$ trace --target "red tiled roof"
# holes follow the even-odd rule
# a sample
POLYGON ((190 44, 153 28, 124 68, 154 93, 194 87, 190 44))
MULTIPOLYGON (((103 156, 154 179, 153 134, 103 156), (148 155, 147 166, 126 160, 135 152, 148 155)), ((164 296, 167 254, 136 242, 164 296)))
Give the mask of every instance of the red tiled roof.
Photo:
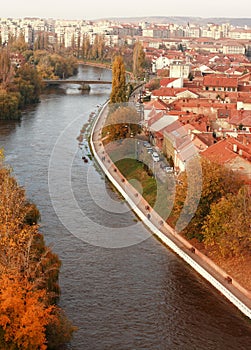
POLYGON ((176 78, 162 78, 160 81, 160 85, 161 87, 165 87, 169 84, 175 81, 176 80, 178 79, 176 78))
POLYGON ((155 100, 154 100, 144 103, 144 109, 148 110, 154 108, 156 109, 154 110, 166 110, 167 108, 167 104, 163 101, 159 99, 155 100))
POLYGON ((230 162, 237 157, 243 157, 243 159, 245 159, 250 162, 251 160, 251 150, 246 146, 245 146, 236 140, 236 139, 230 137, 228 138, 220 141, 211 146, 206 150, 202 153, 203 156, 210 160, 218 163, 223 165, 230 162), (233 149, 236 148, 237 152, 233 149))
POLYGON ((239 111, 235 111, 234 115, 231 116, 233 117, 229 120, 229 124, 235 125, 239 125, 241 124, 244 126, 251 127, 251 111, 249 110, 237 110, 239 111))
POLYGON ((238 79, 235 77, 228 77, 221 75, 206 75, 203 80, 203 84, 204 86, 219 87, 233 87, 237 88, 238 84, 238 79))
POLYGON ((200 154, 204 157, 214 162, 216 162, 223 165, 228 162, 230 162, 230 161, 238 156, 238 154, 234 153, 232 150, 227 147, 228 145, 225 140, 222 140, 218 142, 209 147, 204 151, 200 154))
POLYGON ((172 88, 162 87, 162 88, 154 90, 152 93, 153 96, 162 96, 175 97, 177 93, 183 92, 187 90, 188 89, 182 88, 172 88))

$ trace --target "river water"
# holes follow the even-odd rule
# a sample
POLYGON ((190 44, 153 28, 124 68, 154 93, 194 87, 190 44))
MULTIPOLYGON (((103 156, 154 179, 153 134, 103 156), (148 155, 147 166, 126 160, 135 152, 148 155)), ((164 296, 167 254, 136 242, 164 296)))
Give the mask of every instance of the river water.
MULTIPOLYGON (((135 217, 124 202, 111 188, 92 160, 85 164, 82 159, 82 152, 76 139, 83 124, 87 122, 91 113, 97 112, 100 105, 109 97, 110 86, 94 85, 89 94, 81 94, 76 86, 65 86, 61 89, 50 90, 41 97, 41 103, 24 113, 20 122, 0 123, 0 146, 4 147, 6 160, 11 166, 21 185, 25 186, 28 198, 36 203, 41 213, 41 229, 45 236, 46 241, 60 257, 62 264, 60 277, 61 297, 60 305, 64 308, 68 316, 78 328, 68 348, 76 350, 130 349, 200 349, 234 349, 251 349, 251 326, 249 321, 232 305, 178 257, 154 238, 149 233, 135 217), (130 238, 127 242, 113 247, 108 236, 106 245, 104 239, 99 242, 101 235, 107 235, 110 229, 130 238), (78 211, 72 203, 65 179, 69 176, 71 193, 78 205, 78 211)), ((81 66, 78 73, 78 78, 93 79, 111 79, 110 71, 92 67, 81 66)))

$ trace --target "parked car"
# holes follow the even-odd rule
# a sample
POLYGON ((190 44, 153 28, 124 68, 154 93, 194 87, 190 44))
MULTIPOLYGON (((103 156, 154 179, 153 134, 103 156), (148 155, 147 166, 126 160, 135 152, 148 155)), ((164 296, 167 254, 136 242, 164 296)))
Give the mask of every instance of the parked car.
POLYGON ((152 147, 147 147, 147 152, 151 154, 153 153, 153 151, 152 147))
POLYGON ((168 173, 173 173, 173 169, 174 171, 173 167, 167 166, 166 165, 163 169, 168 173))
POLYGON ((160 159, 159 156, 157 152, 153 152, 152 155, 153 161, 157 162, 161 160, 160 159))

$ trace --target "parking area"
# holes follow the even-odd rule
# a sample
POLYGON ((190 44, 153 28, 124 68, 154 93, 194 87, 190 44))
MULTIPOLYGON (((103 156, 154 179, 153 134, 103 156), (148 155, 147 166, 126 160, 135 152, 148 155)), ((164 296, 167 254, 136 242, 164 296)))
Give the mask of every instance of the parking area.
POLYGON ((150 142, 146 141, 138 141, 137 144, 137 158, 140 162, 141 161, 147 165, 152 171, 154 176, 159 178, 160 180, 164 182, 166 180, 167 176, 174 175, 174 170, 167 161, 166 157, 161 153, 159 151, 156 147, 150 144, 150 142))

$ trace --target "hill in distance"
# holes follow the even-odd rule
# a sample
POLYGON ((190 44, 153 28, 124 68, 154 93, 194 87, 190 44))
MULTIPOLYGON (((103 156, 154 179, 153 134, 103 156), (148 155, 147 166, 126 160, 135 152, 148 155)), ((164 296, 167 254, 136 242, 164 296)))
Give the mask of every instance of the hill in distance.
POLYGON ((107 20, 112 20, 121 23, 136 23, 145 22, 162 24, 171 23, 185 25, 188 23, 201 25, 205 25, 208 23, 221 24, 225 23, 229 23, 234 26, 237 27, 251 26, 251 18, 235 18, 213 17, 205 18, 201 17, 169 16, 148 16, 144 17, 133 17, 103 18, 107 20))

